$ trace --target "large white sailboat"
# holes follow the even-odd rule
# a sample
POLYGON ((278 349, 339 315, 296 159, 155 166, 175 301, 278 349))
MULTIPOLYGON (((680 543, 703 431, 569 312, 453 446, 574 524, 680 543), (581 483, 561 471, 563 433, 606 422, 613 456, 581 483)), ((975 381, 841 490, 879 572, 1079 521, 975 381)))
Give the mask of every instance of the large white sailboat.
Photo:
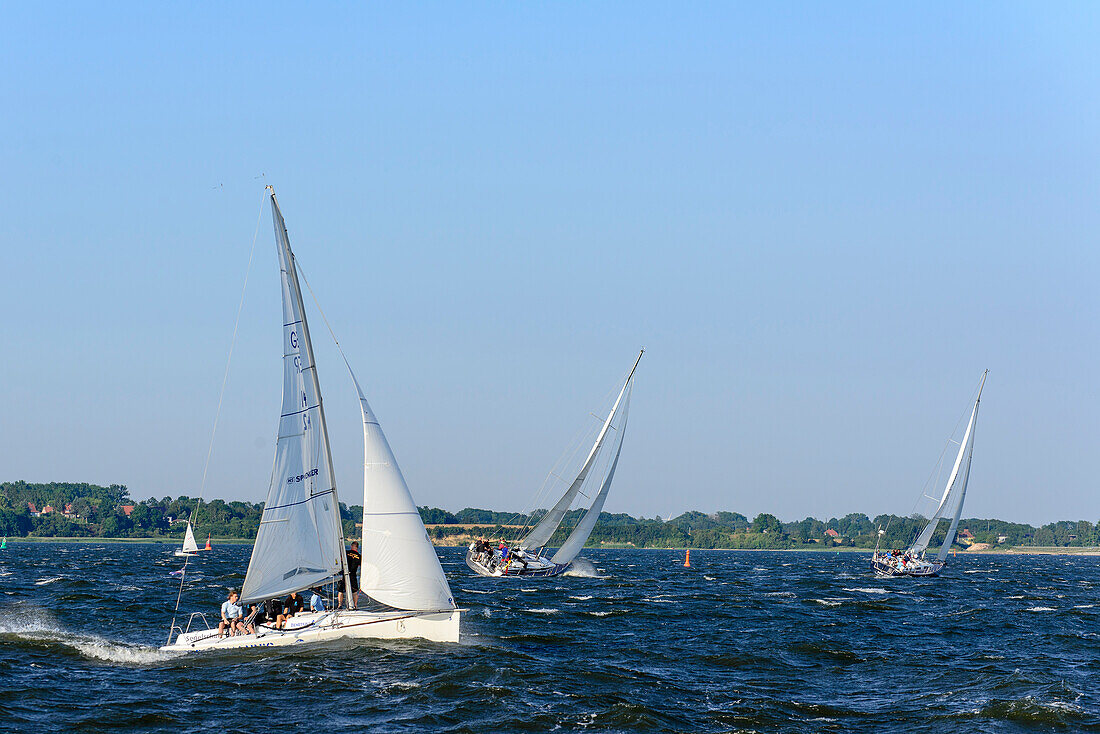
MULTIPOLYGON (((268 187, 281 273, 283 316, 283 396, 277 444, 270 486, 239 603, 246 607, 333 582, 352 588, 339 509, 339 502, 317 372, 295 260, 274 190, 268 187)), ((379 423, 352 373, 360 402, 364 440, 363 528, 362 539, 362 591, 383 608, 369 610, 351 609, 295 614, 282 630, 260 623, 254 633, 221 636, 216 628, 192 630, 194 619, 206 619, 196 612, 185 626, 172 625, 165 650, 205 650, 290 645, 340 638, 420 638, 441 642, 458 642, 461 615, 411 495, 379 423)))
POLYGON ((481 576, 555 576, 565 572, 584 546, 598 521, 615 474, 625 434, 635 371, 645 350, 641 349, 584 462, 572 482, 551 509, 529 533, 515 546, 494 547, 486 541, 471 543, 466 556, 466 564, 481 576), (599 487, 588 509, 561 547, 551 556, 544 555, 545 547, 557 530, 574 501, 586 486, 599 487), (597 475, 592 472, 602 459, 603 471, 597 475))
POLYGON ((938 505, 920 534, 906 550, 883 551, 876 547, 871 563, 873 571, 879 576, 902 576, 921 577, 936 576, 943 569, 959 523, 969 479, 973 452, 975 427, 982 392, 988 371, 987 369, 982 375, 969 420, 951 471, 938 505), (927 549, 941 520, 949 520, 950 524, 940 548, 935 557, 927 558, 927 549))

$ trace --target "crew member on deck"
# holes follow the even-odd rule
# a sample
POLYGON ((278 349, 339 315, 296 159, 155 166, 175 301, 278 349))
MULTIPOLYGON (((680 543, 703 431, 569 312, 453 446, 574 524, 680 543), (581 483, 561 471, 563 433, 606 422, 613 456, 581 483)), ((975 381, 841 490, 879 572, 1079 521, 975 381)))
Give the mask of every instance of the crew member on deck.
POLYGON ((236 591, 231 590, 228 594, 227 601, 222 604, 221 609, 221 620, 218 627, 219 637, 222 637, 224 632, 229 636, 235 635, 239 627, 243 611, 237 603, 238 596, 236 591))
MULTIPOLYGON (((350 549, 346 551, 348 574, 350 578, 352 587, 352 596, 350 601, 352 605, 357 606, 358 595, 360 590, 359 584, 358 575, 362 560, 359 548, 359 543, 352 541, 350 549)), ((343 577, 339 581, 339 589, 337 607, 343 609, 344 603, 345 583, 343 577)))
POLYGON ((324 612, 325 610, 324 600, 318 588, 311 589, 312 594, 310 600, 310 612, 324 612))
POLYGON ((285 621, 282 613, 283 606, 280 600, 276 598, 272 598, 267 600, 264 604, 266 623, 271 626, 277 629, 281 629, 285 621))
POLYGON ((296 592, 292 592, 283 600, 283 611, 279 618, 279 628, 285 630, 286 622, 296 614, 302 611, 303 607, 303 601, 301 596, 296 592))

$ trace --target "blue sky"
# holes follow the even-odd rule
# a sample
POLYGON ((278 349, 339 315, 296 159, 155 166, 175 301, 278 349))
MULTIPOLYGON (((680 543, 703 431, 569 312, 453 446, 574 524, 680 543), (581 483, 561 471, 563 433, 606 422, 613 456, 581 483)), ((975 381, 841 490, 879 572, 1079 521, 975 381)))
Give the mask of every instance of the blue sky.
MULTIPOLYGON (((137 497, 196 494, 264 184, 276 185, 296 251, 381 420, 418 502, 455 509, 473 505, 519 510, 643 345, 628 437, 607 509, 654 516, 695 509, 771 512, 784 518, 909 511, 985 368, 989 370, 966 514, 1035 522, 1100 517, 1097 370, 1100 67, 1096 49, 1100 10, 1089 4, 671 4, 422 4, 400 7, 195 4, 9 5, 0 28, 0 264, 5 272, 3 479, 125 482, 137 497)), ((269 216, 265 210, 206 494, 262 500, 270 472, 280 384, 277 266, 269 216)), ((354 392, 314 312, 313 327, 342 497, 353 501, 360 484, 360 437, 354 392)))

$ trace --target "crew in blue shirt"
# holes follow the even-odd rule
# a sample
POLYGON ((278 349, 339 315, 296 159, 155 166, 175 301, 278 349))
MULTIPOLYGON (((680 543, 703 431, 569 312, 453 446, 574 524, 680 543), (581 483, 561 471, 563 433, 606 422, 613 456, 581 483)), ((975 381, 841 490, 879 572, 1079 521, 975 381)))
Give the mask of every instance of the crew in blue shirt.
POLYGON ((235 635, 239 631, 243 631, 243 626, 241 622, 243 614, 243 610, 237 603, 238 596, 236 592, 231 590, 228 595, 228 600, 221 605, 221 618, 218 629, 220 638, 225 632, 229 635, 235 635))
POLYGON ((325 611, 324 601, 318 589, 315 588, 311 590, 312 594, 310 601, 310 610, 313 612, 321 612, 325 611))

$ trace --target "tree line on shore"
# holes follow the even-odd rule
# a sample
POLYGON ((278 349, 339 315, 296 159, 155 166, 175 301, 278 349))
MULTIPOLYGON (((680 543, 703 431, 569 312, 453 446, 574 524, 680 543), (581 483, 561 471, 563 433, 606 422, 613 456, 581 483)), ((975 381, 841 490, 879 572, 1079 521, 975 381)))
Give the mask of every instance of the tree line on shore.
MULTIPOLYGON (((195 533, 242 539, 255 538, 264 504, 214 499, 205 502, 191 497, 133 500, 124 485, 101 486, 84 483, 30 483, 21 481, 0 483, 0 536, 20 537, 172 538, 182 536, 187 519, 195 512, 195 533)), ((751 520, 737 512, 702 513, 694 510, 670 519, 634 517, 626 514, 603 513, 589 541, 589 546, 616 545, 644 548, 777 549, 836 547, 905 547, 925 523, 924 518, 881 515, 872 519, 858 512, 827 520, 812 518, 787 523, 765 512, 751 520)), ((961 542, 1003 547, 1022 546, 1100 547, 1100 525, 1085 520, 1056 522, 1038 527, 992 519, 970 519, 960 522, 961 542)), ((469 537, 516 540, 546 512, 540 509, 528 517, 471 507, 454 513, 436 508, 419 508, 430 537, 437 543, 462 542, 469 537)), ((363 508, 340 504, 345 537, 357 537, 363 508)), ((559 545, 584 514, 584 510, 570 510, 550 545, 559 545)), ((932 542, 941 543, 946 528, 941 527, 932 542)))

